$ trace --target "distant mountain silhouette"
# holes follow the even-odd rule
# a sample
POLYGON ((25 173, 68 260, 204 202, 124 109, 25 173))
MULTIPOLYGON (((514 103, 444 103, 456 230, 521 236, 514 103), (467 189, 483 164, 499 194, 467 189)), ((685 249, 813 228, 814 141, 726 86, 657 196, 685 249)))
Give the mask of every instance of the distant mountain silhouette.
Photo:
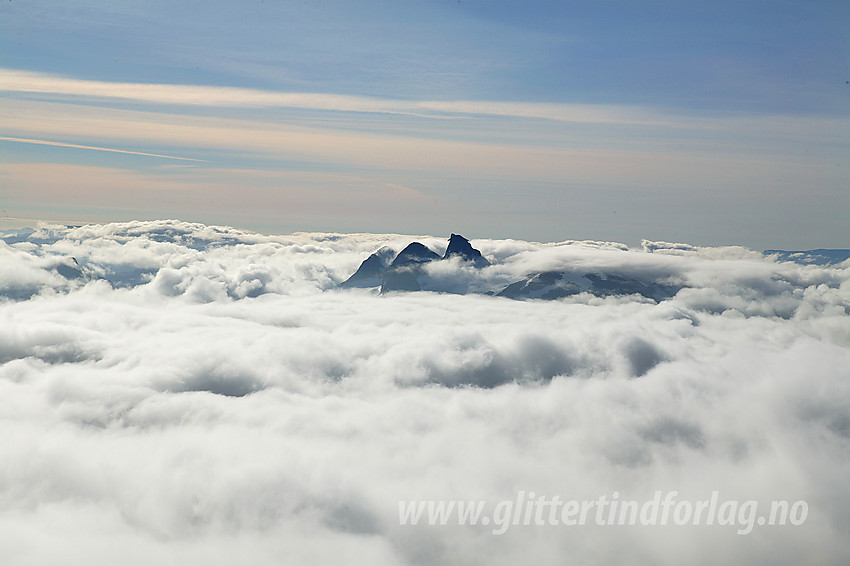
POLYGON ((451 234, 448 246, 443 259, 447 259, 454 256, 458 256, 467 261, 471 262, 477 267, 485 267, 490 265, 490 262, 483 257, 480 251, 472 247, 469 240, 458 234, 451 234))
POLYGON ((387 247, 383 247, 364 260, 355 273, 339 286, 343 288, 361 288, 376 287, 381 285, 384 273, 393 259, 395 252, 391 249, 387 247))
POLYGON ((637 294, 658 301, 674 296, 682 288, 653 281, 645 281, 612 273, 588 273, 565 271, 548 271, 530 275, 526 279, 510 284, 496 295, 514 299, 532 299, 554 300, 584 292, 588 292, 596 296, 629 295, 637 294))
POLYGON ((427 277, 423 265, 432 261, 439 260, 440 256, 419 242, 413 242, 403 249, 393 261, 385 273, 381 285, 381 293, 392 291, 418 291, 422 290, 421 278, 427 277))
MULTIPOLYGON (((430 263, 458 258, 478 269, 490 266, 490 262, 461 235, 452 234, 443 257, 419 242, 412 242, 393 258, 393 251, 388 248, 382 248, 367 258, 353 275, 339 286, 344 288, 361 287, 369 288, 380 287, 380 292, 414 292, 424 290, 457 293, 465 293, 468 287, 464 284, 454 285, 446 279, 432 276, 425 267, 430 263)), ((518 300, 529 299, 555 300, 585 292, 598 296, 625 295, 638 295, 658 301, 674 296, 681 287, 654 280, 650 277, 635 277, 613 272, 592 272, 580 270, 549 270, 536 273, 529 273, 525 278, 510 284, 501 289, 483 290, 479 284, 477 292, 518 300)))
POLYGON ((547 300, 553 300, 580 293, 582 289, 577 283, 565 278, 565 273, 554 271, 549 271, 531 275, 526 279, 510 284, 496 295, 513 299, 536 298, 547 300))
POLYGON ((419 242, 412 242, 401 251, 391 263, 390 268, 397 268, 414 263, 423 263, 435 260, 440 258, 440 256, 419 242))
POLYGON ((380 287, 381 292, 400 291, 420 291, 423 287, 423 282, 429 278, 424 267, 429 262, 459 257, 479 268, 489 266, 490 262, 483 257, 480 251, 472 247, 468 240, 457 234, 452 234, 446 251, 443 257, 419 242, 412 242, 394 257, 394 251, 385 247, 372 254, 362 263, 354 274, 338 286, 342 288, 359 288, 380 287))

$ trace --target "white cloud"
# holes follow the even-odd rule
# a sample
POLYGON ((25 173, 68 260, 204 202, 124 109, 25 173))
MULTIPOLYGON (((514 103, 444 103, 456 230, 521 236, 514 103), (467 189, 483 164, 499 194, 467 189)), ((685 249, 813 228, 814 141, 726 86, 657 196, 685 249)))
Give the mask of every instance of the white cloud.
POLYGON ((368 254, 384 244, 398 250, 414 239, 442 252, 446 239, 391 235, 299 234, 275 237, 171 220, 68 228, 44 226, 23 241, 0 244, 0 292, 11 297, 0 304, 0 552, 12 563, 113 563, 129 556, 144 563, 350 563, 355 557, 373 564, 563 563, 564 557, 591 563, 695 564, 845 562, 850 553, 842 528, 850 519, 846 368, 850 366, 850 270, 771 262, 744 250, 656 246, 653 254, 610 243, 572 242, 550 245, 514 241, 472 240, 493 264, 476 275, 455 260, 434 266, 445 280, 456 277, 485 291, 537 269, 618 270, 632 275, 675 277, 687 287, 667 302, 582 295, 559 301, 515 301, 481 295, 414 293, 381 296, 367 290, 335 290, 368 254), (522 527, 498 538, 481 528, 398 526, 398 499, 510 499, 521 489, 578 500, 617 492, 648 499, 657 488, 703 499, 713 490, 742 499, 806 499, 811 509, 803 527, 766 527, 744 537, 725 527, 610 528, 586 527, 522 527), (75 257, 84 277, 68 279, 51 267, 75 257))

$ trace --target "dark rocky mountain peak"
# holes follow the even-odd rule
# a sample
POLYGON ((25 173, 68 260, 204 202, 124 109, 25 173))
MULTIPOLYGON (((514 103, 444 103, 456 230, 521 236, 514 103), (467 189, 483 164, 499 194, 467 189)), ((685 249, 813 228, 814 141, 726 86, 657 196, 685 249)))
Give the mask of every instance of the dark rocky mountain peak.
POLYGON ((427 278, 424 268, 424 264, 440 259, 440 256, 419 242, 412 242, 398 254, 384 274, 381 286, 381 293, 392 291, 418 291, 422 289, 422 281, 427 278))
POLYGON ((380 292, 434 290, 449 292, 445 287, 445 282, 433 277, 426 268, 427 263, 457 256, 478 268, 491 265, 477 249, 473 248, 467 239, 457 234, 452 234, 445 255, 441 256, 419 242, 412 242, 396 255, 394 251, 388 248, 382 248, 367 258, 350 278, 338 285, 342 288, 365 288, 380 287, 380 292))
POLYGON ((467 261, 471 262, 477 267, 485 267, 490 265, 490 262, 482 255, 480 251, 472 247, 469 240, 458 234, 451 234, 448 246, 443 259, 447 259, 453 256, 458 256, 467 261))
POLYGON ((412 242, 399 253, 390 265, 390 268, 396 268, 414 263, 423 263, 435 260, 440 258, 440 256, 419 242, 412 242))
POLYGON ((395 256, 395 251, 387 247, 383 247, 364 260, 355 273, 345 281, 339 285, 343 288, 363 288, 380 286, 385 272, 395 256))

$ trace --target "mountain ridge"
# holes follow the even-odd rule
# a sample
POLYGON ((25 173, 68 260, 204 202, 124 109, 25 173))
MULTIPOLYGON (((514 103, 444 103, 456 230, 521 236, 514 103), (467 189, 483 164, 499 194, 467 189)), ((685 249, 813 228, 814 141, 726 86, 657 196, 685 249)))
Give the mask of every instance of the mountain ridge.
POLYGON ((638 295, 659 302, 675 295, 683 287, 651 278, 641 278, 625 276, 612 270, 601 271, 561 269, 527 273, 525 277, 498 288, 486 290, 460 290, 435 276, 428 269, 431 264, 458 259, 468 266, 473 282, 481 271, 492 266, 491 262, 464 237, 453 233, 450 237, 445 253, 441 256, 420 242, 411 242, 390 260, 391 249, 382 248, 366 258, 351 277, 339 284, 339 288, 379 288, 379 293, 431 291, 458 294, 482 294, 519 300, 530 299, 555 300, 585 292, 601 297, 616 295, 638 295))

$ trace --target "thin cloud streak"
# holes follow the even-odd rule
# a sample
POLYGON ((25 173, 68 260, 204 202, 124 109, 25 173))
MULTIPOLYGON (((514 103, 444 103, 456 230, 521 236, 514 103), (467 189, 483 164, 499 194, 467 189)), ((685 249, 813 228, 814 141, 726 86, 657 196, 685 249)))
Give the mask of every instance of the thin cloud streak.
POLYGON ((34 139, 0 136, 0 140, 21 143, 80 149, 109 152, 158 158, 174 160, 197 162, 208 163, 209 161, 198 159, 134 151, 85 145, 34 139))
MULTIPOLYGON (((246 219, 291 209, 293 198, 313 212, 319 204, 337 211, 341 203, 364 202, 356 215, 333 216, 326 208, 313 222, 292 227, 319 229, 329 223, 359 232, 371 221, 387 230, 452 230, 456 222, 418 207, 407 207, 399 218, 400 201, 415 195, 391 187, 412 187, 426 197, 419 202, 447 202, 446 214, 468 219, 470 206, 479 211, 477 230, 499 235, 507 222, 523 231, 511 234, 545 240, 564 238, 566 226, 585 237, 633 240, 645 237, 719 243, 743 242, 755 247, 801 247, 801 242, 781 244, 770 233, 777 224, 801 223, 795 234, 812 234, 808 247, 843 247, 847 229, 836 211, 846 210, 847 118, 810 115, 663 115, 666 123, 638 123, 631 119, 645 110, 638 107, 599 107, 601 114, 581 114, 595 122, 562 122, 520 116, 520 111, 592 109, 567 105, 533 105, 487 102, 414 102, 299 94, 290 107, 253 107, 236 98, 217 100, 239 105, 239 113, 208 104, 205 94, 256 92, 243 89, 199 88, 194 99, 179 85, 141 85, 62 79, 65 83, 39 86, 33 78, 56 79, 48 75, 14 72, 20 80, 1 83, 6 92, 0 114, 4 134, 22 139, 68 140, 94 147, 135 147, 140 144, 163 155, 187 152, 220 164, 216 169, 253 172, 223 181, 193 161, 170 161, 173 165, 192 166, 194 177, 154 175, 153 182, 172 201, 156 208, 158 215, 198 218, 196 204, 184 209, 183 195, 198 192, 198 183, 224 189, 244 188, 261 198, 249 211, 244 194, 236 200, 246 219), (275 185, 265 177, 278 170, 370 178, 368 183, 290 179, 275 185), (517 204, 514 188, 524 186, 550 210, 561 211, 541 221, 532 198, 517 204), (738 216, 736 232, 717 238, 717 217, 738 216), (395 211, 391 221, 372 215, 381 193, 389 203, 381 209, 395 211), (119 94, 140 102, 130 109, 126 98, 105 98, 114 85, 127 86, 119 94), (378 104, 399 105, 382 114, 378 104), (46 88, 27 96, 23 88, 46 88), (436 110, 421 118, 426 104, 436 110), (399 113, 416 108, 417 116, 399 113), (196 106, 166 105, 182 101, 196 106), (92 85, 102 86, 98 99, 92 85)), ((33 190, 57 192, 55 172, 21 171, 20 208, 24 210, 33 190)), ((210 201, 222 214, 202 217, 207 222, 234 222, 223 213, 234 210, 220 201, 210 201)), ((264 229, 277 225, 248 222, 244 225, 264 229)), ((112 168, 128 170, 128 164, 115 162, 112 168)), ((93 184, 77 180, 87 190, 93 184)))
MULTIPOLYGON (((5 106, 2 118, 6 129, 17 133, 50 136, 77 136, 121 142, 137 141, 276 156, 320 164, 329 163, 386 170, 426 171, 430 174, 503 179, 619 183, 682 187, 691 186, 700 179, 712 179, 715 185, 724 186, 736 182, 760 185, 767 181, 800 176, 800 163, 786 160, 781 164, 770 158, 752 159, 723 147, 697 154, 668 149, 654 152, 639 148, 621 149, 602 144, 596 148, 575 148, 486 142, 481 140, 431 139, 427 137, 409 137, 377 132, 271 124, 267 121, 190 116, 108 109, 79 109, 69 118, 66 104, 34 103, 27 106, 29 112, 25 118, 16 115, 12 104, 5 106)), ((822 166, 819 174, 828 175, 830 170, 822 166)))
POLYGON ((664 125, 669 120, 639 107, 620 106, 479 101, 412 101, 319 93, 276 92, 245 88, 171 84, 128 83, 73 79, 48 74, 6 69, 0 69, 4 81, 0 87, 3 91, 126 100, 156 104, 220 107, 252 107, 256 108, 283 107, 312 110, 420 115, 436 117, 471 115, 482 115, 542 119, 582 123, 612 123, 652 125, 664 125))
MULTIPOLYGON (((479 222, 476 231, 500 235, 507 225, 515 228, 511 235, 551 241, 573 234, 600 239, 678 238, 701 242, 724 243, 742 242, 755 247, 843 247, 847 228, 836 213, 847 208, 845 157, 834 144, 823 145, 804 132, 797 143, 771 141, 757 132, 747 136, 722 135, 682 138, 676 132, 659 130, 649 141, 631 128, 566 128, 543 143, 535 140, 535 123, 518 139, 510 133, 521 124, 501 119, 476 119, 478 126, 458 131, 425 128, 411 136, 368 120, 345 122, 319 119, 293 123, 269 110, 237 117, 117 108, 10 98, 0 110, 4 134, 21 138, 74 140, 94 146, 130 147, 141 144, 165 154, 185 151, 218 162, 235 173, 219 179, 207 166, 192 167, 192 176, 143 175, 162 196, 155 207, 149 199, 132 199, 148 217, 182 217, 214 222, 232 222, 234 207, 240 210, 246 226, 261 230, 278 226, 271 218, 285 216, 293 229, 322 229, 329 225, 363 232, 372 221, 390 231, 452 230, 463 219, 479 222), (420 205, 401 204, 403 193, 377 188, 386 183, 410 187, 445 204, 440 215, 420 205), (797 234, 812 234, 807 244, 764 236, 771 229, 771 216, 801 224, 797 234), (542 221, 532 199, 517 203, 514 190, 521 185, 560 215, 542 221), (270 172, 342 173, 343 179, 269 179, 270 172), (714 235, 718 219, 731 215, 748 218, 720 240, 714 235), (184 200, 190 194, 203 194, 214 185, 221 199, 202 198, 209 206, 201 215, 196 200, 184 200), (350 177, 367 177, 371 183, 351 183, 350 177), (794 147, 818 151, 793 154, 794 147), (469 215, 471 208, 481 212, 474 220, 469 215), (718 194, 729 200, 721 206, 718 194), (620 212, 612 224, 612 210, 620 212)), ((12 171, 18 196, 14 216, 39 194, 63 195, 62 177, 41 167, 12 171)), ((107 192, 139 186, 139 176, 120 175, 121 183, 96 183, 114 175, 97 172, 93 179, 76 178, 76 190, 90 195, 85 205, 77 197, 74 214, 84 214, 83 205, 101 206, 105 198, 90 191, 95 184, 107 192)), ((114 162, 112 169, 127 169, 128 164, 114 162)), ((44 211, 39 214, 68 215, 62 211, 44 211)), ((181 160, 162 163, 200 165, 181 160)), ((39 197, 38 203, 56 203, 39 197)))
POLYGON ((578 124, 615 125, 633 127, 653 127, 744 134, 760 131, 784 137, 795 138, 803 133, 840 142, 850 122, 846 116, 812 115, 758 115, 674 114, 636 105, 549 103, 475 100, 408 100, 323 93, 279 92, 245 88, 196 85, 112 82, 69 78, 43 73, 0 68, 0 92, 89 98, 163 105, 196 106, 215 108, 284 108, 319 111, 406 115, 434 119, 459 119, 477 116, 555 121, 578 124))

